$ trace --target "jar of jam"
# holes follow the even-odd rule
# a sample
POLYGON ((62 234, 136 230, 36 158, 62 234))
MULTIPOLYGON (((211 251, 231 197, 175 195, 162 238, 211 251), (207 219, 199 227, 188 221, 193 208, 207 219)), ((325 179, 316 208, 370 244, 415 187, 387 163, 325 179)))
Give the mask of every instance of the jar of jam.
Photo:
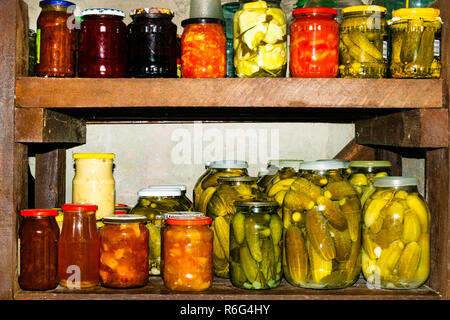
POLYGON ((75 4, 67 1, 51 0, 45 0, 38 3, 42 9, 37 21, 37 28, 36 45, 37 55, 36 68, 35 72, 37 76, 50 77, 73 77, 75 74, 75 54, 77 43, 77 34, 71 21, 72 14, 74 10, 75 4))
POLYGON ((163 228, 163 240, 162 255, 164 263, 163 274, 164 285, 170 290, 185 291, 201 291, 206 290, 211 287, 213 280, 213 232, 209 227, 211 220, 209 217, 194 217, 190 216, 182 217, 179 216, 166 219, 167 226, 163 228))
POLYGON ((62 207, 64 214, 63 226, 58 246, 58 281, 61 286, 75 289, 94 287, 99 283, 99 263, 100 243, 96 224, 95 213, 98 207, 93 204, 64 204, 62 207))
POLYGON ((192 18, 181 21, 184 28, 181 41, 182 59, 182 78, 224 78, 226 75, 226 39, 224 27, 225 23, 224 20, 213 18, 192 18))
POLYGON ((127 39, 126 26, 123 20, 125 16, 124 12, 113 9, 87 9, 82 12, 82 18, 79 47, 79 52, 78 77, 105 78, 122 78, 126 76, 126 53, 127 39))
POLYGON ((25 290, 45 290, 54 289, 58 285, 57 270, 58 249, 59 229, 55 218, 58 214, 58 210, 44 209, 30 209, 21 211, 22 220, 19 232, 20 244, 20 270, 18 282, 21 288, 25 290))
POLYGON ((290 73, 292 77, 317 78, 334 78, 338 75, 339 59, 339 25, 335 19, 337 15, 337 10, 331 8, 321 7, 310 7, 293 10, 293 14, 295 20, 290 27, 290 73))
POLYGON ((148 244, 149 238, 149 233, 145 225, 147 217, 138 215, 128 214, 126 215, 120 215, 108 216, 103 218, 104 227, 100 230, 100 267, 99 271, 100 277, 100 282, 102 286, 114 288, 128 288, 145 286, 148 281, 148 256, 149 248, 148 244))
POLYGON ((177 78, 177 26, 172 22, 173 14, 169 9, 157 8, 141 8, 132 10, 130 14, 133 20, 127 27, 128 37, 128 76, 140 78, 177 78))

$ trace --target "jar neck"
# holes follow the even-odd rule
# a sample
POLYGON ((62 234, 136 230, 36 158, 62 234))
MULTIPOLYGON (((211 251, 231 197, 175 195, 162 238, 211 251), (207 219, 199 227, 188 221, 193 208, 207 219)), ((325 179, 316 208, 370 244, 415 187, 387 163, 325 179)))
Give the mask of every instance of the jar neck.
POLYGON ((54 11, 67 13, 69 7, 61 5, 44 5, 46 6, 42 6, 41 9, 42 12, 54 12, 54 11))
POLYGON ((76 174, 94 174, 97 176, 101 175, 106 176, 112 175, 113 165, 113 159, 75 159, 75 168, 76 174))
POLYGON ((370 12, 361 11, 357 12, 351 12, 343 14, 343 19, 350 18, 360 17, 364 17, 376 19, 385 19, 386 14, 381 12, 370 12))
POLYGON ((387 187, 377 187, 378 190, 387 190, 392 189, 399 190, 403 190, 409 193, 419 193, 418 191, 418 187, 416 186, 391 186, 387 187))
POLYGON ((336 15, 329 13, 300 13, 302 14, 297 14, 294 16, 296 19, 307 18, 325 18, 334 20, 336 17, 336 15))
POLYGON ((133 21, 145 21, 154 20, 158 22, 169 22, 172 20, 173 16, 167 14, 157 13, 139 13, 141 14, 134 15, 132 18, 133 21))

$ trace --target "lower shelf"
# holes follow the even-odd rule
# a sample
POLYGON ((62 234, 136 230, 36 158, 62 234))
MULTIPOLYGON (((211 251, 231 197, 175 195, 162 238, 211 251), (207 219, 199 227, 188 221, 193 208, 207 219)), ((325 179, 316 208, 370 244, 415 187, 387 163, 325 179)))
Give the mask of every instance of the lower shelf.
POLYGON ((412 290, 376 290, 367 288, 365 280, 361 279, 351 287, 339 290, 317 290, 297 288, 283 280, 279 287, 271 290, 247 290, 234 288, 228 279, 215 278, 212 288, 206 291, 198 293, 173 292, 166 289, 160 277, 151 277, 147 286, 141 288, 125 289, 110 289, 99 286, 92 288, 80 290, 69 289, 58 286, 56 289, 42 292, 19 290, 15 295, 15 300, 333 300, 337 299, 368 300, 438 300, 442 298, 437 292, 425 285, 420 288, 412 290))

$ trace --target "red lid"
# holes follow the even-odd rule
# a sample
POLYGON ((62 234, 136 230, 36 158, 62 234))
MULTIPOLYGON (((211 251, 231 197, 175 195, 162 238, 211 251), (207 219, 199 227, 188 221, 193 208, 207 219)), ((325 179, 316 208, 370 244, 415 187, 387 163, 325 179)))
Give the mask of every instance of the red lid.
POLYGON ((115 210, 114 214, 117 215, 124 215, 128 214, 128 211, 126 210, 122 210, 118 209, 116 210, 115 210))
POLYGON ((294 10, 292 14, 294 16, 299 14, 314 13, 323 13, 332 14, 336 16, 337 16, 337 10, 327 7, 306 7, 304 8, 299 8, 294 10))
POLYGON ((21 216, 28 217, 41 217, 52 216, 56 216, 58 215, 58 211, 53 209, 27 209, 21 211, 21 216))
POLYGON ((187 226, 200 225, 207 225, 211 224, 211 219, 210 217, 198 216, 174 216, 172 217, 167 219, 166 222, 169 225, 183 225, 187 226))
POLYGON ((97 205, 93 204, 80 204, 68 203, 70 204, 66 204, 62 205, 61 209, 64 211, 97 211, 98 207, 97 205))

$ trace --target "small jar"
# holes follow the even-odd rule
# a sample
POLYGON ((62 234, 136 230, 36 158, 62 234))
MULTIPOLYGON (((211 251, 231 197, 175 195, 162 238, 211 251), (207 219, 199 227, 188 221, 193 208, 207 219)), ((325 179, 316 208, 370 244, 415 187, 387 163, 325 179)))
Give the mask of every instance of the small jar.
POLYGON ((184 28, 181 41, 181 57, 182 65, 181 69, 183 78, 224 78, 226 75, 226 40, 224 28, 224 20, 213 18, 191 18, 181 21, 184 28))
POLYGON ((103 217, 104 226, 100 232, 100 267, 99 272, 101 285, 106 287, 117 288, 125 288, 140 287, 145 286, 148 282, 149 244, 149 231, 145 226, 147 219, 145 216, 129 214, 125 215, 118 215, 103 217))
POLYGON ((64 214, 63 226, 58 245, 58 281, 61 286, 76 289, 87 288, 96 286, 99 282, 99 263, 100 245, 96 222, 95 213, 98 208, 95 204, 64 204, 62 207, 64 214))
POLYGON ((113 160, 116 156, 111 153, 75 153, 73 156, 75 163, 75 175, 72 181, 72 201, 75 203, 92 203, 98 205, 98 210, 96 213, 97 220, 101 220, 105 216, 114 214, 115 206, 115 181, 113 175, 113 160))
POLYGON ((57 271, 58 250, 59 228, 56 222, 55 218, 58 214, 58 210, 44 209, 29 209, 21 211, 22 220, 19 232, 20 244, 19 276, 18 281, 21 288, 25 290, 47 290, 56 288, 58 284, 57 271))
POLYGON ((389 22, 392 40, 391 43, 391 60, 390 71, 393 78, 432 78, 439 79, 441 74, 441 36, 442 22, 439 16, 441 10, 432 8, 407 8, 397 10, 393 12, 393 19, 389 22))
POLYGON ((282 275, 282 242, 283 226, 282 221, 277 212, 278 203, 271 201, 235 201, 236 213, 232 218, 230 232, 230 278, 231 282, 235 287, 247 289, 269 289, 276 288, 281 283, 282 275))
POLYGON ((163 228, 163 246, 162 253, 164 265, 163 272, 164 285, 170 290, 185 291, 203 291, 210 288, 214 279, 213 270, 213 259, 212 255, 213 247, 213 232, 209 227, 211 220, 209 217, 173 217, 166 220, 167 226, 163 228))
POLYGON ((285 12, 280 8, 280 0, 255 1, 253 0, 241 0, 241 6, 234 16, 234 59, 235 73, 237 77, 247 77, 251 78, 262 77, 286 77, 288 51, 287 50, 287 24, 285 12))
POLYGON ((387 75, 388 59, 388 34, 387 23, 385 17, 387 9, 379 6, 353 6, 342 9, 343 19, 340 29, 340 64, 339 68, 341 78, 385 78, 387 75))
POLYGON ((177 26, 172 21, 174 15, 169 9, 159 8, 141 8, 130 11, 130 15, 133 20, 127 27, 128 35, 128 76, 139 78, 177 78, 177 26))
POLYGON ((292 14, 295 20, 290 26, 290 77, 311 78, 334 78, 338 76, 339 58, 339 25, 336 21, 337 12, 335 9, 323 7, 313 7, 309 8, 302 8, 294 10, 292 14))
POLYGON ((126 26, 123 20, 125 16, 123 11, 112 9, 87 9, 82 12, 82 18, 79 47, 78 77, 101 78, 122 78, 126 77, 126 53, 127 39, 126 26))
POLYGON ((38 2, 42 9, 37 21, 37 30, 36 43, 37 55, 36 68, 35 72, 37 76, 44 77, 73 77, 75 74, 75 54, 77 43, 77 34, 72 23, 74 3, 66 1, 48 0, 38 2))

